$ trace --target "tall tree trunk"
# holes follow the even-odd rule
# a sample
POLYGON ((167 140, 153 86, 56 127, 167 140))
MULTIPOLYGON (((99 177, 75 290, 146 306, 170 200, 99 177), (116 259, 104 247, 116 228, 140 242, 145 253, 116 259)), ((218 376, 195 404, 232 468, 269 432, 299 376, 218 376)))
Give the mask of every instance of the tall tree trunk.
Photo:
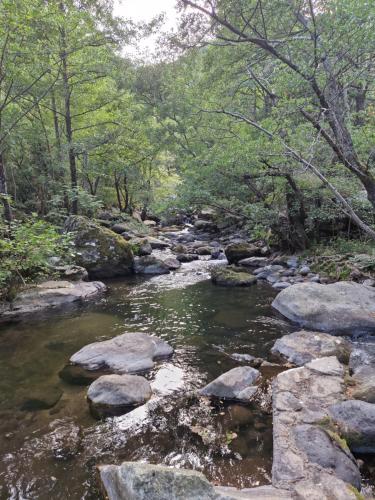
POLYGON ((119 184, 119 180, 115 172, 114 176, 115 184, 115 188, 117 197, 118 207, 121 213, 123 210, 122 205, 121 194, 119 184))
MULTIPOLYGON (((68 154, 71 182, 71 186, 73 197, 71 205, 71 213, 76 214, 78 213, 78 181, 76 159, 73 143, 73 134, 71 112, 71 94, 72 90, 70 86, 69 78, 68 61, 66 34, 65 28, 61 27, 60 31, 61 47, 61 51, 60 55, 62 63, 62 74, 64 94, 65 114, 65 120, 66 134, 68 145, 68 154)), ((60 2, 60 9, 64 14, 65 10, 63 2, 60 2)))
POLYGON ((11 206, 9 202, 5 167, 4 155, 1 151, 0 156, 0 195, 2 202, 4 210, 4 217, 6 221, 10 223, 13 219, 13 215, 11 206))

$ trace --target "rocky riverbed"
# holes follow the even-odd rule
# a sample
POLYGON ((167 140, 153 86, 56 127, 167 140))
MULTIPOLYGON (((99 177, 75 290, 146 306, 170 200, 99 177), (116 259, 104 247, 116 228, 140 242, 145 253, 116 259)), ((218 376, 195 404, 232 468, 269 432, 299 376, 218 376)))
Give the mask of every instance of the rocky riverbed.
POLYGON ((102 484, 109 498, 271 498, 357 498, 361 493, 371 499, 371 484, 368 480, 374 450, 374 403, 375 351, 370 336, 375 330, 372 317, 373 287, 352 283, 326 284, 329 279, 312 272, 307 262, 294 256, 271 255, 267 247, 235 236, 222 236, 212 221, 200 218, 193 226, 154 229, 142 234, 116 222, 86 223, 83 217, 69 220, 66 227, 81 228, 78 244, 81 267, 70 269, 54 266, 65 281, 46 282, 21 292, 11 305, 3 306, 2 319, 19 321, 2 328, 3 353, 2 374, 5 399, 0 408, 6 442, 2 450, 2 494, 30 495, 34 498, 98 497, 97 465, 102 484), (201 471, 220 488, 212 486, 202 475, 136 465, 139 460, 158 464, 201 471), (105 283, 84 280, 102 278, 105 283), (352 453, 362 454, 359 463, 352 453), (273 453, 271 416, 273 414, 273 453))

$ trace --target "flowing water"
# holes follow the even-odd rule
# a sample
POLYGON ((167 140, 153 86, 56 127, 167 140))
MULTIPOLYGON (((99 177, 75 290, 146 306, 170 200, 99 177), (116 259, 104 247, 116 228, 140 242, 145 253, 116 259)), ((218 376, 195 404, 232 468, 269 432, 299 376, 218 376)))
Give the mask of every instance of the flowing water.
POLYGON ((222 373, 238 365, 228 354, 242 352, 266 358, 276 338, 292 329, 272 310, 271 303, 275 293, 267 284, 246 288, 223 288, 213 286, 208 279, 207 262, 198 261, 183 266, 179 272, 147 279, 133 277, 109 283, 109 292, 98 300, 81 306, 26 319, 0 328, 0 497, 10 499, 93 499, 99 497, 95 468, 97 464, 136 460, 201 470, 216 484, 244 487, 270 483, 272 448, 272 428, 268 379, 275 373, 273 368, 263 369, 263 395, 258 402, 248 406, 237 404, 210 403, 195 396, 194 391, 222 373), (96 422, 91 416, 86 402, 86 387, 67 383, 58 376, 73 353, 88 343, 113 337, 128 331, 142 331, 154 334, 168 341, 176 350, 172 359, 159 363, 147 376, 153 383, 155 397, 147 404, 123 416, 96 422))

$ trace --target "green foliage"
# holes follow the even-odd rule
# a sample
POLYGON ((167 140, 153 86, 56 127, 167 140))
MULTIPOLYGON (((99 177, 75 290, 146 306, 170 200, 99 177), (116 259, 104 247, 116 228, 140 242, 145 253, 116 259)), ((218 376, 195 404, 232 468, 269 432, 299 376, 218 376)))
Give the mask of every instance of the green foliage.
POLYGON ((20 283, 25 283, 47 275, 51 273, 51 269, 48 262, 49 257, 60 257, 62 261, 69 262, 73 256, 71 240, 68 235, 62 235, 58 232, 57 228, 41 220, 33 219, 24 222, 15 221, 10 227, 1 227, 0 252, 0 288, 4 288, 20 283))

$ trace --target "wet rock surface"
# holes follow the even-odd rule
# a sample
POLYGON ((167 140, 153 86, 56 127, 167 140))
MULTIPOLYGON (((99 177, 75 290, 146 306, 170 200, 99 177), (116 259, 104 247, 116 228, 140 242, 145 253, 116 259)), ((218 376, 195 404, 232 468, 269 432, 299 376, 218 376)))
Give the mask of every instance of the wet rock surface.
POLYGON ((134 268, 136 273, 141 274, 168 274, 170 271, 170 269, 166 263, 154 256, 150 255, 151 256, 135 257, 135 266, 134 268))
POLYGON ((150 399, 152 393, 150 383, 143 377, 135 375, 114 375, 105 375, 100 377, 90 385, 87 395, 88 400, 92 414, 96 417, 102 417, 120 415, 128 411, 133 407, 143 404, 150 399))
POLYGON ((246 366, 234 368, 223 374, 203 388, 199 390, 199 394, 203 396, 214 397, 229 400, 236 400, 245 402, 250 401, 258 389, 254 384, 260 377, 260 372, 252 367, 246 366))
POLYGON ((349 400, 332 405, 329 409, 329 414, 334 422, 338 427, 340 435, 344 437, 350 449, 355 452, 360 453, 375 453, 375 404, 371 404, 363 401, 349 400))
POLYGON ((28 314, 39 312, 48 309, 63 306, 72 303, 95 298, 106 290, 106 286, 99 281, 89 282, 51 281, 47 281, 40 284, 28 288, 18 294, 12 303, 3 304, 0 313, 0 319, 9 319, 28 314))
POLYGON ((129 462, 124 462, 120 466, 110 465, 103 465, 98 467, 101 482, 108 500, 223 500, 250 499, 254 498, 272 500, 287 498, 291 498, 287 492, 278 490, 271 486, 243 489, 220 487, 215 488, 205 477, 202 473, 193 470, 175 469, 159 465, 154 465, 129 462))
POLYGON ((78 365, 90 371, 95 370, 107 369, 116 373, 133 373, 140 372, 151 369, 154 365, 155 360, 162 359, 170 356, 173 352, 172 347, 166 342, 156 337, 143 333, 126 333, 106 341, 93 343, 84 347, 70 358, 70 362, 74 365, 78 365))
POLYGON ((358 283, 344 281, 326 285, 315 283, 302 283, 293 285, 280 292, 273 302, 273 307, 290 320, 303 327, 331 333, 339 333, 351 335, 357 335, 367 333, 375 333, 375 289, 358 283))
POLYGON ((293 369, 283 372, 276 377, 273 388, 274 453, 272 475, 273 485, 293 491, 306 482, 319 485, 320 479, 325 473, 329 473, 336 481, 338 490, 347 495, 348 484, 356 488, 361 488, 361 478, 359 470, 354 458, 335 436, 328 433, 320 424, 327 416, 329 407, 345 400, 344 368, 335 357, 315 359, 303 367, 293 369))
POLYGON ((352 345, 345 339, 320 332, 315 332, 302 330, 302 331, 295 332, 277 339, 271 351, 274 355, 283 359, 297 366, 301 366, 317 358, 331 356, 335 356, 343 363, 348 363, 352 345))

